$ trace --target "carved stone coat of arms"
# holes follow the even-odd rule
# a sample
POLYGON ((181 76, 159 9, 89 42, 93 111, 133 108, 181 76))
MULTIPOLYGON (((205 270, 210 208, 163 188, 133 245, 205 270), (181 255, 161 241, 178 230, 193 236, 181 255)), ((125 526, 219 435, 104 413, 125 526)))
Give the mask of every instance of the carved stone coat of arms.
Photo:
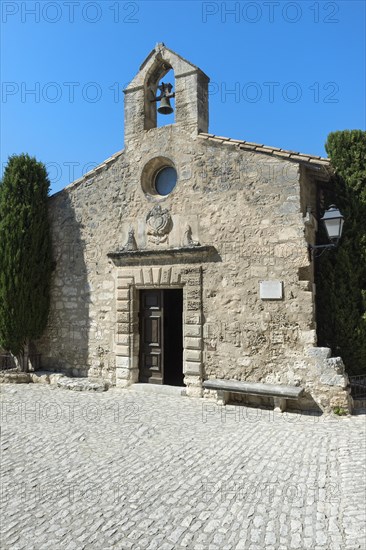
POLYGON ((148 237, 149 241, 158 244, 166 242, 168 238, 168 235, 172 228, 172 220, 169 211, 166 209, 162 210, 160 205, 155 205, 153 209, 148 213, 146 218, 147 232, 148 237))

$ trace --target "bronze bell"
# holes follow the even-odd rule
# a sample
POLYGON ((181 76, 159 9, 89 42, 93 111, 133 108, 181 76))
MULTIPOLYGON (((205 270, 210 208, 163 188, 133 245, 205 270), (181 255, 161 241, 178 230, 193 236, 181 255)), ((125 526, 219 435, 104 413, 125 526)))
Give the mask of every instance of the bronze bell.
POLYGON ((160 114, 167 115, 173 113, 173 109, 170 104, 170 101, 168 97, 163 96, 161 99, 159 108, 157 109, 160 114))

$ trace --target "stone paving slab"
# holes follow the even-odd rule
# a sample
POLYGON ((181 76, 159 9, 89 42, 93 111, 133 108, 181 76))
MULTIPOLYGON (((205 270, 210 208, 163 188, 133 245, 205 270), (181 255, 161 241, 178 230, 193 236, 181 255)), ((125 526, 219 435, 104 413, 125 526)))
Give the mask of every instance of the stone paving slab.
POLYGON ((107 392, 69 392, 51 385, 34 384, 18 385, 9 384, 1 387, 1 531, 0 546, 2 550, 185 550, 306 550, 366 550, 365 527, 365 416, 341 417, 311 416, 234 406, 219 407, 214 401, 112 388, 107 392))

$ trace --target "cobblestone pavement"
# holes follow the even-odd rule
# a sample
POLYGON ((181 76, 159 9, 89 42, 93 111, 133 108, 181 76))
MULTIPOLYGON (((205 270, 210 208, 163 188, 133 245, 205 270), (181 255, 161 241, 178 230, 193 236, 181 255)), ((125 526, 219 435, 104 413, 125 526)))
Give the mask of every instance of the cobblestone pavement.
POLYGON ((294 549, 331 550, 365 549, 365 416, 347 418, 310 416, 231 406, 220 408, 212 401, 113 389, 104 393, 74 392, 36 384, 14 385, 2 385, 2 448, 1 461, 2 481, 1 550, 107 550, 111 549, 160 550, 186 549, 203 550, 290 550, 294 549))

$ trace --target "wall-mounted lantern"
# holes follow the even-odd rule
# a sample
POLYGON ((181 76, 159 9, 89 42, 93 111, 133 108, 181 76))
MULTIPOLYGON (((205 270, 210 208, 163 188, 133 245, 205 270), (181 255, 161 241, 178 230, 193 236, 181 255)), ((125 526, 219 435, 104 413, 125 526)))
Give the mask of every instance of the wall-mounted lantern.
POLYGON ((344 222, 344 218, 340 211, 335 205, 331 205, 328 210, 326 210, 321 220, 324 224, 330 244, 320 245, 315 245, 309 244, 309 250, 313 255, 318 250, 335 249, 342 235, 343 226, 344 222))

